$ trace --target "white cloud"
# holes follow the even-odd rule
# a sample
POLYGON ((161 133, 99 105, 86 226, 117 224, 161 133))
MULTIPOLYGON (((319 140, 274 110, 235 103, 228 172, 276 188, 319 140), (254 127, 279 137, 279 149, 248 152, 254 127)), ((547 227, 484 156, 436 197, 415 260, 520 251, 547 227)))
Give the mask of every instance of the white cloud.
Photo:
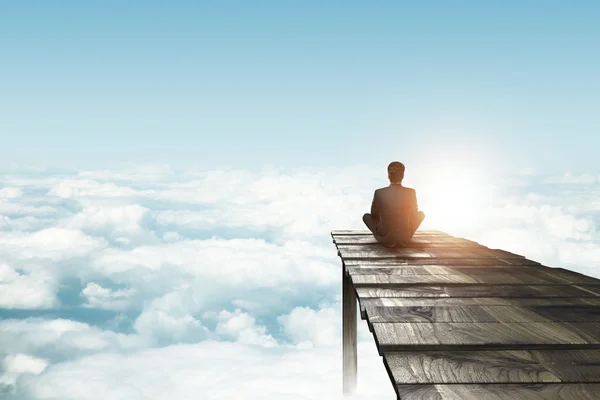
MULTIPOLYGON (((197 398, 199 392, 207 399, 256 398, 294 399, 341 398, 340 263, 328 232, 333 229, 364 229, 360 216, 369 210, 373 189, 387 184, 379 171, 363 166, 286 172, 273 168, 252 172, 227 169, 212 171, 199 169, 175 170, 167 166, 148 166, 117 170, 77 171, 66 177, 21 176, 4 179, 8 188, 0 198, 0 308, 38 309, 46 317, 0 320, 0 353, 14 357, 31 357, 31 373, 4 366, 3 382, 14 389, 17 397, 76 399, 197 398), (89 321, 85 322, 53 316, 56 308, 64 314, 84 308, 89 321)), ((554 266, 564 266, 600 277, 600 239, 596 230, 600 208, 598 189, 593 185, 559 185, 549 182, 536 186, 530 182, 535 176, 523 172, 514 183, 511 177, 498 178, 496 188, 509 188, 482 209, 479 224, 449 233, 470 237, 488 246, 502 248, 554 266)), ((359 399, 395 399, 393 389, 364 321, 359 321, 359 399)), ((584 183, 590 177, 569 177, 570 181, 584 183)), ((434 230, 439 222, 430 217, 426 222, 434 230)), ((419 179, 413 177, 414 186, 419 190, 419 179)))
POLYGON ((184 240, 174 243, 137 247, 131 250, 108 249, 93 262, 92 267, 97 271, 109 276, 113 274, 132 273, 141 270, 149 272, 161 270, 177 271, 175 276, 185 275, 199 279, 210 285, 264 287, 272 287, 284 284, 335 285, 339 279, 338 266, 332 263, 336 261, 336 253, 330 254, 327 260, 319 247, 310 244, 300 245, 293 243, 280 246, 258 239, 208 239, 206 240, 184 240), (313 250, 309 254, 304 250, 313 250))
POLYGON ((56 297, 57 289, 57 283, 49 273, 44 271, 34 271, 29 274, 21 274, 7 264, 0 264, 0 308, 30 309, 45 308, 50 308, 58 305, 58 301, 56 297))
POLYGON ((94 250, 100 249, 106 246, 106 242, 102 239, 94 238, 87 236, 78 230, 62 228, 48 228, 32 233, 0 233, 0 251, 16 259, 47 258, 54 260, 60 260, 85 255, 94 250))
POLYGON ((80 212, 65 222, 65 226, 78 229, 96 231, 110 230, 122 234, 138 235, 142 233, 143 229, 142 223, 144 219, 149 213, 148 209, 137 204, 102 208, 95 206, 86 207, 80 212))
POLYGON ((341 317, 333 307, 321 309, 316 311, 307 307, 296 307, 290 314, 278 317, 279 322, 282 324, 283 330, 293 341, 296 344, 302 347, 308 346, 313 347, 333 346, 339 342, 341 317))
POLYGON ((61 198, 83 198, 87 197, 92 198, 105 197, 112 198, 131 197, 136 195, 137 193, 134 189, 124 186, 120 186, 113 183, 104 183, 93 180, 85 179, 65 179, 55 184, 48 194, 60 197, 61 198))
POLYGON ((34 357, 24 354, 12 354, 4 357, 2 364, 3 368, 3 373, 0 377, 0 394, 3 390, 3 386, 9 388, 9 391, 14 393, 14 387, 19 377, 25 374, 29 374, 38 375, 44 371, 48 364, 46 360, 34 357))
POLYGON ((23 196, 23 193, 21 189, 13 187, 5 187, 0 189, 0 199, 14 199, 23 196))
MULTIPOLYGON (((51 366, 43 374, 22 380, 20 389, 36 398, 42 399, 51 398, 86 400, 115 399, 140 399, 150 397, 157 400, 166 399, 196 399, 201 392, 203 399, 228 399, 243 398, 248 400, 269 398, 281 400, 324 399, 342 400, 340 366, 341 355, 339 349, 333 347, 328 349, 308 349, 266 348, 258 346, 250 346, 237 342, 230 343, 210 340, 195 344, 185 344, 156 349, 141 350, 127 355, 101 354, 51 366)), ((356 400, 395 399, 395 393, 379 357, 374 350, 374 343, 359 343, 359 352, 361 356, 356 400)))
POLYGON ((112 310, 123 310, 129 308, 131 299, 138 292, 134 289, 129 289, 113 290, 109 288, 105 288, 93 282, 89 282, 81 293, 87 300, 87 306, 94 308, 100 308, 112 310))
POLYGON ((233 313, 226 310, 221 311, 217 316, 218 322, 216 329, 216 333, 234 338, 241 343, 259 345, 265 347, 274 347, 278 346, 277 341, 270 335, 266 334, 266 327, 257 325, 255 318, 237 308, 233 313))
POLYGON ((574 184, 578 184, 589 185, 593 184, 598 183, 597 177, 591 174, 583 174, 575 176, 567 172, 562 175, 558 176, 551 177, 546 179, 546 182, 551 183, 574 184))
POLYGON ((126 334, 103 330, 80 322, 63 319, 28 318, 19 320, 13 319, 0 320, 0 342, 2 346, 1 350, 13 354, 26 354, 48 358, 72 358, 87 354, 91 354, 105 351, 109 352, 120 351, 142 347, 148 344, 141 336, 133 334, 126 334))
POLYGON ((194 293, 193 288, 188 286, 168 293, 149 302, 142 311, 135 321, 133 326, 137 333, 151 341, 159 344, 197 341, 205 338, 209 332, 207 328, 203 326, 200 320, 193 315, 200 310, 200 305, 194 293))

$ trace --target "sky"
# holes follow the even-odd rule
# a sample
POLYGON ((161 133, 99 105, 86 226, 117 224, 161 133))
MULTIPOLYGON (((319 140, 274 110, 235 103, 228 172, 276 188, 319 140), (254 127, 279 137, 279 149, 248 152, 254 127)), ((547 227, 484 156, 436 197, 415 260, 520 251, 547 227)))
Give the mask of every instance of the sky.
POLYGON ((600 36, 600 6, 594 1, 533 1, 314 2, 310 1, 201 2, 107 1, 3 2, 0 7, 1 103, 0 131, 4 140, 0 155, 5 162, 91 166, 130 161, 184 163, 260 168, 265 163, 288 166, 345 165, 399 157, 413 163, 453 152, 505 168, 535 168, 562 173, 563 165, 580 174, 597 167, 599 75, 600 55, 596 50, 600 36))
MULTIPOLYGON (((600 147, 599 78, 600 4, 591 1, 417 2, 153 2, 5 1, 0 4, 0 397, 11 400, 190 399, 341 399, 341 264, 330 236, 331 229, 364 229, 361 214, 369 211, 374 189, 387 185, 386 164, 397 159, 407 165, 405 184, 414 188, 426 217, 422 229, 437 229, 550 265, 600 277, 600 168, 596 149, 600 147)), ((355 400, 395 399, 395 393, 365 322, 358 320, 358 385, 355 400)))

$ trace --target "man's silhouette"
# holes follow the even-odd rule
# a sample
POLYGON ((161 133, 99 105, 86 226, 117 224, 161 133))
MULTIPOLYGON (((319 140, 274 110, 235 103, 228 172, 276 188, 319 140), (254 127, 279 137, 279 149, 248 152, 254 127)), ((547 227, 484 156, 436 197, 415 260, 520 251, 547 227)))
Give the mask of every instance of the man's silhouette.
POLYGON ((407 245, 424 218, 424 213, 418 211, 418 207, 415 189, 404 187, 401 183, 404 177, 405 166, 401 162, 394 161, 388 165, 388 177, 391 185, 375 190, 370 213, 363 214, 363 221, 375 237, 377 241, 389 247, 407 245))

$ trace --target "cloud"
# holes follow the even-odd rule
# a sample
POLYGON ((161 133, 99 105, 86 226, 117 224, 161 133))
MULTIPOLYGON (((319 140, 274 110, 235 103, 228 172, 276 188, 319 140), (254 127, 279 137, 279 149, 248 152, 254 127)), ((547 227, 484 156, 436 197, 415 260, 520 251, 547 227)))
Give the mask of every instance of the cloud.
POLYGON ((129 308, 131 297, 138 293, 136 290, 131 288, 127 289, 114 290, 109 288, 105 288, 93 282, 89 282, 81 292, 82 295, 86 298, 87 302, 86 306, 94 308, 99 308, 113 310, 123 310, 129 308))
POLYGON ((0 189, 0 199, 14 199, 23 196, 23 193, 21 189, 14 187, 5 187, 0 189))
POLYGON ((594 175, 590 174, 582 174, 577 176, 573 176, 572 174, 567 172, 562 175, 550 177, 545 180, 549 183, 572 184, 577 184, 590 185, 600 183, 600 179, 594 175))
MULTIPOLYGON (((195 344, 183 344, 155 349, 145 349, 127 355, 111 354, 100 354, 50 366, 43 374, 21 380, 19 389, 34 398, 43 399, 58 398, 66 400, 73 399, 138 399, 150 397, 157 400, 166 399, 196 399, 201 392, 204 399, 228 399, 243 398, 248 400, 269 398, 287 400, 312 399, 343 399, 341 394, 340 363, 341 355, 339 349, 292 349, 271 347, 251 346, 238 342, 225 342, 208 340, 195 344), (128 384, 122 384, 125 376, 128 384)), ((355 399, 394 399, 395 395, 379 356, 371 354, 374 345, 362 343, 358 346, 362 363, 359 367, 359 382, 355 399), (369 356, 362 357, 367 351, 369 356)))
POLYGON ((316 311, 307 307, 298 307, 291 311, 288 315, 280 316, 278 319, 281 324, 286 335, 291 338, 294 343, 301 347, 316 347, 331 346, 339 341, 340 333, 340 325, 341 318, 338 312, 334 308, 330 307, 316 311))
POLYGON ((3 373, 0 377, 0 393, 5 392, 14 392, 14 387, 19 377, 26 374, 38 375, 44 371, 48 364, 46 360, 34 357, 24 354, 12 354, 4 357, 2 364, 3 373))
MULTIPOLYGON (((11 317, 0 320, 0 356, 4 362, 0 381, 14 399, 197 398, 199 392, 207 399, 256 398, 294 399, 341 398, 340 263, 328 232, 333 229, 364 229, 360 216, 369 209, 374 188, 386 185, 385 176, 367 166, 286 171, 271 167, 255 172, 230 169, 207 170, 200 168, 177 170, 169 166, 149 165, 110 170, 72 171, 26 171, 6 177, 0 196, 0 311, 11 317)), ((545 181, 537 174, 523 173, 494 180, 498 194, 485 204, 473 226, 449 226, 450 233, 518 253, 552 266, 562 266, 600 277, 600 238, 595 228, 600 216, 600 190, 593 183, 566 185, 566 181, 545 181)), ((393 399, 395 395, 366 324, 359 320, 359 399, 393 399)), ((432 217, 425 221, 434 230, 440 222, 432 217)), ((412 178, 419 191, 419 178, 412 178)))
POLYGON ((127 334, 110 331, 72 320, 62 319, 26 318, 28 319, 10 319, 0 320, 0 343, 2 343, 2 352, 10 352, 10 354, 26 354, 46 359, 50 361, 61 361, 99 352, 110 352, 134 349, 148 345, 144 338, 135 334, 127 334))
POLYGON ((266 328, 263 326, 258 326, 255 319, 247 313, 237 309, 233 313, 226 310, 221 311, 217 316, 218 322, 215 332, 219 334, 235 338, 238 342, 246 344, 253 344, 265 347, 274 347, 278 346, 277 341, 270 335, 266 334, 266 328))
POLYGON ((0 264, 0 308, 19 309, 26 309, 49 308, 59 305, 56 296, 58 289, 58 285, 51 275, 44 271, 35 271, 29 274, 22 273, 18 272, 8 264, 0 264))
POLYGON ((93 180, 85 179, 66 179, 58 182, 47 194, 66 199, 72 198, 81 199, 87 199, 92 200, 95 198, 127 198, 137 195, 137 191, 129 187, 119 185, 112 183, 104 183, 93 180))
POLYGON ((106 247, 106 242, 100 238, 93 238, 75 229, 57 228, 53 227, 32 233, 0 233, 0 250, 3 254, 15 259, 23 260, 28 259, 42 259, 46 258, 56 261, 85 255, 94 250, 100 249, 106 247))

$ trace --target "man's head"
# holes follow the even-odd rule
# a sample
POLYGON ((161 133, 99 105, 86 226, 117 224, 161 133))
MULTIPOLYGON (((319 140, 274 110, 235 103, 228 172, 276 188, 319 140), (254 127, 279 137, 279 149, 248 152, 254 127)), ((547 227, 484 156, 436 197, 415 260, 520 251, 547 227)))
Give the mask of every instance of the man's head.
POLYGON ((388 177, 391 183, 401 183, 404 177, 405 168, 404 164, 401 163, 397 161, 393 161, 395 162, 391 162, 388 166, 388 177))

